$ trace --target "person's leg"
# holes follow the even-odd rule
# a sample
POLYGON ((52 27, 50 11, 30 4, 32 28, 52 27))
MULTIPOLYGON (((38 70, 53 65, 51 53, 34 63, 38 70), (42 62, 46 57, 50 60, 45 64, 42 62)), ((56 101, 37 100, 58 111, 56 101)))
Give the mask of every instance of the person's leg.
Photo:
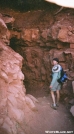
POLYGON ((57 105, 59 103, 60 97, 60 91, 58 90, 56 91, 57 97, 57 105))
POLYGON ((53 105, 56 106, 55 97, 54 91, 51 91, 51 96, 53 101, 53 105))

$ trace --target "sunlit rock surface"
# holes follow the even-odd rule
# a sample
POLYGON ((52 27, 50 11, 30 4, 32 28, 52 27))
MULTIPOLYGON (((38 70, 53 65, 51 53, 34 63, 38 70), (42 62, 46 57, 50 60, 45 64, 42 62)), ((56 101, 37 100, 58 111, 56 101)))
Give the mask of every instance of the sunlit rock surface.
MULTIPOLYGON (((28 119, 29 121, 28 116, 29 112, 33 113, 32 112, 32 110, 36 110, 35 103, 36 102, 38 102, 34 97, 30 95, 26 95, 26 91, 25 87, 23 83, 24 77, 24 75, 21 70, 22 69, 23 57, 17 53, 8 46, 10 44, 8 44, 10 36, 10 32, 9 32, 7 27, 4 21, 0 17, 0 32, 1 30, 0 37, 0 128, 1 126, 0 131, 2 131, 2 134, 5 132, 5 134, 7 133, 10 134, 20 134, 24 133, 25 130, 22 130, 26 128, 22 128, 21 130, 21 126, 23 127, 22 123, 23 124, 25 125, 26 124, 22 122, 26 122, 28 119), (27 113, 28 111, 28 114, 27 113)), ((8 22, 10 23, 12 20, 8 22)))

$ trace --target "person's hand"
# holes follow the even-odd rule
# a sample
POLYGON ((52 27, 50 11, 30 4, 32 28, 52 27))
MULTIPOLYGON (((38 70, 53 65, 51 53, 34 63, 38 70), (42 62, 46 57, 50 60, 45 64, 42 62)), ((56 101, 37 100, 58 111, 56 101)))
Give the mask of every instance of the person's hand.
POLYGON ((52 87, 53 86, 49 86, 50 90, 52 87))

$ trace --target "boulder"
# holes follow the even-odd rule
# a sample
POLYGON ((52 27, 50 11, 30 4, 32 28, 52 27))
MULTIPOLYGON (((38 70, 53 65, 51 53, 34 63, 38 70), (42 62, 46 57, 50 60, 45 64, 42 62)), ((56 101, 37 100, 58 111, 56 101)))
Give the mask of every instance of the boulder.
POLYGON ((28 44, 28 42, 33 42, 34 40, 36 43, 39 38, 39 30, 37 29, 23 29, 21 35, 21 39, 22 39, 29 45, 33 45, 30 43, 28 44))
POLYGON ((62 41, 63 42, 67 42, 73 44, 74 44, 74 36, 73 32, 72 32, 67 29, 69 28, 65 26, 64 28, 64 26, 62 27, 61 28, 58 33, 58 37, 57 35, 58 40, 62 41))
POLYGON ((59 31, 58 35, 58 39, 63 42, 69 42, 68 33, 68 28, 66 27, 62 27, 59 31))

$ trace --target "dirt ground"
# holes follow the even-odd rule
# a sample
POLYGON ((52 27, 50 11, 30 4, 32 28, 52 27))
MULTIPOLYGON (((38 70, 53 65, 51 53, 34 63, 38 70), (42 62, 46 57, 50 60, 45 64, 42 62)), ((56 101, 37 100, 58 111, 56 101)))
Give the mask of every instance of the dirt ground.
MULTIPOLYGON (((53 110, 50 106, 52 103, 51 96, 49 95, 47 96, 37 98, 39 102, 37 105, 37 111, 33 113, 35 114, 29 114, 29 116, 28 116, 30 120, 29 119, 27 125, 26 129, 26 133, 28 130, 28 134, 42 134, 49 133, 51 131, 65 131, 67 133, 66 131, 72 131, 73 134, 74 132, 74 121, 71 114, 70 113, 68 108, 61 102, 60 103, 60 104, 57 110, 53 110), (49 131, 48 133, 47 131, 48 131, 49 131)), ((60 134, 60 132, 58 133, 60 134)))

